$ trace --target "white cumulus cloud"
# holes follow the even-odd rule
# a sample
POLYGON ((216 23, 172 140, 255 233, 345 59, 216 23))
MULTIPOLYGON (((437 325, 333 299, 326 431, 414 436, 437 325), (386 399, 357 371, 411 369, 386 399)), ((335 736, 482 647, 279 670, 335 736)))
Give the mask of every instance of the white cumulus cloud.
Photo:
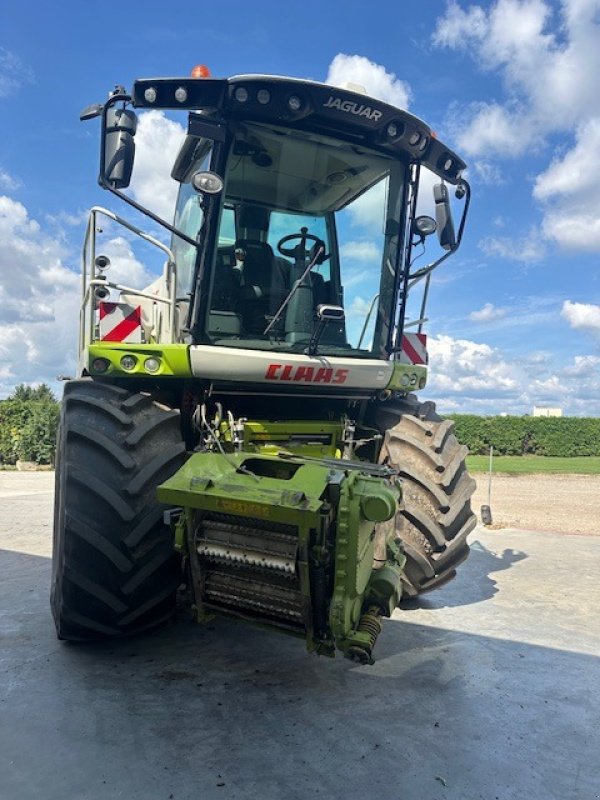
POLYGON ((400 79, 393 73, 389 72, 381 65, 374 62, 363 56, 338 53, 331 62, 325 82, 331 85, 340 86, 346 83, 353 83, 363 86, 369 95, 388 103, 404 109, 408 108, 411 94, 409 85, 400 79))
MULTIPOLYGON (((526 146, 533 144, 536 137, 557 130, 569 130, 572 126, 600 109, 595 77, 600 69, 600 50, 597 46, 600 25, 597 0, 564 0, 558 15, 550 3, 539 0, 497 0, 484 10, 481 6, 463 7, 454 1, 448 4, 445 14, 438 20, 433 39, 434 45, 467 51, 483 69, 499 72, 505 84, 507 101, 496 107, 506 115, 501 118, 503 128, 510 124, 526 146)), ((488 145, 488 133, 483 126, 478 126, 481 141, 474 136, 471 141, 471 152, 482 152, 488 145)), ((466 126, 473 131, 478 117, 490 120, 488 105, 471 108, 471 119, 466 126)), ((502 153, 505 143, 502 136, 498 142, 502 153)))
POLYGON ((135 139, 136 145, 135 165, 131 185, 131 193, 137 201, 167 221, 172 223, 179 184, 171 178, 170 174, 176 156, 185 136, 185 130, 182 125, 167 118, 163 111, 153 110, 139 114, 138 127, 135 139))
POLYGON ((476 322, 483 323, 494 321, 504 318, 507 313, 507 308, 495 307, 492 303, 488 302, 479 310, 474 311, 469 314, 469 319, 476 322))
POLYGON ((600 334, 600 305, 582 303, 566 300, 562 306, 561 314, 573 329, 585 330, 600 334))
POLYGON ((386 177, 361 195, 341 212, 341 219, 347 214, 352 225, 363 228, 371 234, 379 235, 383 232, 384 219, 389 181, 386 177))
POLYGON ((22 183, 19 179, 13 176, 4 170, 0 168, 0 190, 9 191, 13 191, 21 187, 22 183))
POLYGON ((499 352, 487 344, 464 339, 458 339, 445 335, 428 338, 431 371, 430 388, 442 395, 463 395, 470 396, 485 393, 489 395, 505 392, 515 393, 519 386, 513 365, 503 358, 499 352))
POLYGON ((588 355, 577 355, 573 360, 573 364, 563 369, 566 375, 577 377, 586 376, 594 372, 598 373, 600 369, 600 356, 588 355))
POLYGON ((600 414, 600 357, 587 354, 576 355, 570 362, 564 363, 545 353, 535 353, 517 358, 485 343, 442 335, 428 338, 430 374, 426 394, 437 402, 441 412, 497 414, 504 411, 513 414, 531 414, 534 405, 551 405, 563 408, 566 414, 575 415, 600 414))
POLYGON ((432 39, 434 45, 468 53, 482 70, 496 73, 502 79, 504 98, 500 100, 486 98, 465 108, 455 107, 453 114, 454 136, 465 153, 490 161, 491 157, 510 158, 543 152, 552 133, 573 136, 574 144, 567 152, 561 151, 535 180, 534 195, 543 205, 542 235, 547 239, 571 250, 600 251, 600 210, 595 198, 590 198, 600 174, 600 95, 596 79, 600 71, 600 0, 564 0, 557 6, 543 0, 496 0, 488 6, 461 4, 452 0, 438 21, 432 39))
POLYGON ((111 265, 106 274, 109 280, 137 289, 142 289, 149 285, 155 278, 137 258, 134 253, 131 243, 122 236, 117 236, 107 241, 101 248, 102 253, 110 258, 111 265))
POLYGON ((546 200, 556 197, 570 197, 585 192, 597 198, 598 186, 600 179, 600 159, 596 160, 594 156, 600 151, 600 117, 589 121, 579 127, 576 133, 576 145, 562 157, 553 159, 546 171, 536 177, 533 194, 537 199, 546 200))
MULTIPOLYGON (((18 383, 48 382, 57 391, 56 376, 75 375, 81 287, 78 251, 67 248, 61 235, 52 235, 36 220, 32 218, 23 204, 6 195, 0 195, 0 341, 0 397, 7 396, 18 383), (72 268, 67 264, 71 256, 76 267, 72 268)), ((137 258, 130 241, 122 236, 112 235, 110 229, 99 235, 97 253, 107 254, 112 261, 107 278, 141 289, 157 278, 137 258)))
POLYGON ((488 256, 529 264, 541 261, 545 256, 547 249, 543 238, 538 230, 532 228, 527 235, 516 237, 484 237, 479 243, 480 249, 488 256))
MULTIPOLYGON (((471 117, 468 123, 457 128, 455 122, 453 125, 459 148, 467 154, 477 156, 494 154, 502 156, 519 156, 529 147, 529 130, 524 135, 524 128, 523 124, 517 127, 514 120, 513 111, 496 103, 479 102, 472 105, 470 111, 471 117)), ((528 120, 525 124, 530 128, 528 120)))
POLYGON ((381 258, 381 248, 373 241, 364 240, 362 241, 349 241, 343 244, 340 248, 340 253, 341 257, 349 260, 370 262, 375 261, 379 262, 381 258))
POLYGON ((74 369, 80 293, 80 274, 65 265, 64 260, 67 254, 61 241, 46 234, 37 221, 32 219, 22 204, 7 196, 0 196, 0 320, 0 354, 2 365, 0 377, 0 396, 8 395, 16 383, 48 381, 51 385, 59 373, 72 373, 74 369))
POLYGON ((563 246, 582 251, 600 251, 600 214, 597 198, 600 181, 600 116, 578 126, 575 136, 575 145, 563 155, 552 160, 547 169, 536 178, 533 191, 534 197, 543 203, 545 212, 543 227, 545 236, 563 246))
POLYGON ((506 179, 499 167, 497 165, 485 160, 478 160, 473 163, 473 169, 477 177, 477 182, 481 184, 496 186, 506 184, 506 179))

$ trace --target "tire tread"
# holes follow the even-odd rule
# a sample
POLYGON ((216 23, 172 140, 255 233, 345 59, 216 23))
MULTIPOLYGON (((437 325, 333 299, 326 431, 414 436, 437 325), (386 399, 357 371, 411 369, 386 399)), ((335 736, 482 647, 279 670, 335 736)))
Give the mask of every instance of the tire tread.
POLYGON ((179 412, 155 402, 150 395, 87 379, 66 383, 62 408, 57 451, 54 546, 51 606, 59 638, 76 641, 140 633, 170 618, 175 611, 175 593, 181 581, 181 563, 172 546, 172 535, 163 520, 164 507, 155 498, 155 487, 174 473, 185 460, 185 449, 179 423, 179 412))
POLYGON ((454 434, 454 422, 439 417, 432 402, 420 403, 413 394, 389 407, 381 406, 375 423, 384 434, 384 441, 379 460, 397 468, 403 487, 403 503, 396 517, 396 534, 402 540, 407 560, 403 580, 404 595, 413 596, 437 588, 454 577, 457 566, 469 555, 467 538, 476 525, 476 518, 471 509, 471 500, 476 484, 466 471, 465 458, 469 450, 458 442, 454 434))

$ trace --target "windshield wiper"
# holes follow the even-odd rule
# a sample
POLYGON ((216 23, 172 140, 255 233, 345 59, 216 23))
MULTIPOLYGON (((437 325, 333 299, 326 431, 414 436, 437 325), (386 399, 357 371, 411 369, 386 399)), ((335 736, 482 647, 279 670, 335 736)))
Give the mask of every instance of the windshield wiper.
POLYGON ((289 293, 267 326, 262 335, 266 335, 273 327, 279 319, 298 289, 302 284, 312 269, 318 261, 320 257, 324 252, 324 249, 321 245, 317 250, 312 260, 308 265, 300 278, 296 280, 289 293))

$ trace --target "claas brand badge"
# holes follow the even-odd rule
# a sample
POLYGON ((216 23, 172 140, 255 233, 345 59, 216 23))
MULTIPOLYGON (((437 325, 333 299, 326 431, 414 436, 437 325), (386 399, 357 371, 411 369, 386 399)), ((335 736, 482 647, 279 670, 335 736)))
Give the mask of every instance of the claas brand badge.
POLYGON ((347 369, 336 369, 323 367, 301 366, 297 366, 277 364, 270 364, 267 368, 265 376, 266 380, 273 380, 293 382, 305 382, 331 384, 342 384, 346 382, 349 370, 347 369))

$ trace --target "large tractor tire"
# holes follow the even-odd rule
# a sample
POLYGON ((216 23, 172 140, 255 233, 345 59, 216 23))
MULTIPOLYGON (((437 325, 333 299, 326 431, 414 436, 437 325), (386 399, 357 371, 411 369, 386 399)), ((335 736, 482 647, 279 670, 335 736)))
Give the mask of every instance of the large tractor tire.
POLYGON ((432 402, 420 403, 414 395, 410 395, 404 400, 380 407, 378 413, 378 426, 385 434, 379 461, 399 469, 403 492, 403 500, 395 521, 396 534, 402 540, 407 560, 403 582, 404 596, 412 597, 440 586, 454 577, 456 568, 468 555, 467 537, 476 525, 476 518, 471 509, 471 500, 476 484, 466 471, 465 459, 468 449, 460 445, 453 433, 454 423, 439 417, 432 402))
POLYGON ((181 581, 181 563, 173 549, 170 531, 163 521, 164 507, 156 501, 155 492, 157 485, 173 474, 184 461, 185 449, 180 430, 179 412, 159 405, 147 395, 88 380, 76 380, 65 385, 57 450, 51 606, 58 637, 67 640, 84 640, 133 635, 167 620, 174 613, 176 590, 181 581))

